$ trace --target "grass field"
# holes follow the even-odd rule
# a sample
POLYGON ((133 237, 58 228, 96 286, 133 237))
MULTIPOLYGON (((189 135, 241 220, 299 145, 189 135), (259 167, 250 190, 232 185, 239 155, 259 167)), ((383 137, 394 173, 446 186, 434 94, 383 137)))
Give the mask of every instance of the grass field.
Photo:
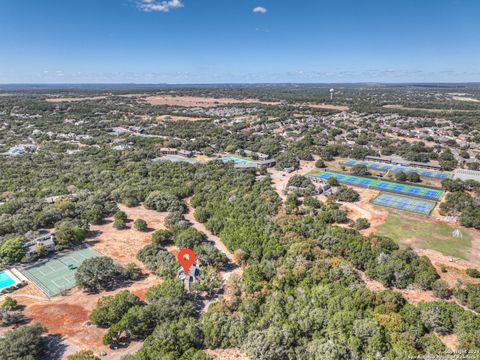
POLYGON ((458 238, 452 237, 453 228, 445 224, 437 224, 402 216, 395 213, 390 213, 385 223, 379 226, 376 232, 378 235, 387 236, 391 238, 399 244, 409 244, 424 249, 431 249, 439 252, 446 256, 450 256, 468 260, 468 255, 472 247, 472 237, 467 233, 462 231, 464 237, 458 238))
POLYGON ((440 189, 433 189, 425 187, 400 183, 379 179, 373 179, 329 171, 321 172, 323 171, 315 171, 307 175, 311 177, 316 177, 325 180, 331 177, 335 177, 340 183, 383 191, 387 191, 405 195, 420 197, 432 200, 439 200, 444 195, 444 191, 440 189))

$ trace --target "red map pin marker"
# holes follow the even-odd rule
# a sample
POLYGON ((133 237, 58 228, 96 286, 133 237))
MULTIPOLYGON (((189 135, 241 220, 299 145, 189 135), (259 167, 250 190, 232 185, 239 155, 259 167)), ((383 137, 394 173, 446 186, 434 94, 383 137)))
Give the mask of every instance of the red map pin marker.
POLYGON ((177 260, 181 265, 184 271, 185 275, 188 275, 190 268, 194 262, 196 257, 195 258, 195 254, 191 249, 185 248, 181 249, 177 256, 177 260))

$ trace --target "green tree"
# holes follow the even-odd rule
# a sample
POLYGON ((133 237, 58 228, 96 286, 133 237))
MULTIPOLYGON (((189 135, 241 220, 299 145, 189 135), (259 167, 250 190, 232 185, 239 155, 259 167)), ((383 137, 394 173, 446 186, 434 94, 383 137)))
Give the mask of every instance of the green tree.
POLYGON ((20 261, 24 255, 24 250, 23 252, 22 246, 24 242, 22 237, 17 237, 15 238, 9 239, 3 242, 0 246, 0 257, 2 261, 8 264, 14 263, 20 261))
POLYGON ((417 183, 421 181, 419 174, 415 172, 410 172, 406 174, 407 178, 407 181, 415 183, 417 183))
POLYGON ((92 312, 90 316, 90 321, 96 325, 103 327, 108 327, 121 320, 122 316, 133 306, 137 306, 142 304, 141 300, 127 290, 124 290, 114 296, 107 296, 99 299, 96 308, 92 312))
POLYGON ((0 355, 2 360, 39 359, 44 351, 44 343, 41 335, 45 331, 39 324, 28 326, 23 326, 19 328, 11 330, 5 333, 4 337, 0 339, 0 355))
POLYGON ((395 179, 398 181, 403 181, 401 182, 407 181, 407 176, 405 172, 401 171, 396 173, 395 174, 395 179))
POLYGON ((355 165, 351 168, 351 172, 353 175, 360 176, 366 176, 370 175, 370 173, 366 165, 355 165))
POLYGON ((76 246, 80 244, 85 240, 86 234, 86 230, 75 222, 69 219, 58 222, 55 226, 55 239, 57 244, 63 247, 71 247, 76 246))
POLYGON ((122 280, 121 272, 121 268, 113 262, 112 258, 106 257, 95 257, 86 260, 81 264, 76 273, 75 276, 76 285, 83 289, 93 292, 96 292, 102 290, 114 288, 117 283, 122 280))

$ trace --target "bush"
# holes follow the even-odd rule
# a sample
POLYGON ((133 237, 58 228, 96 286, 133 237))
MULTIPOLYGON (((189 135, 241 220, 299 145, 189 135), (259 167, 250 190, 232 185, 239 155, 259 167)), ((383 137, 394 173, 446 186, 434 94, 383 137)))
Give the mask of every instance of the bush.
POLYGON ((354 226, 357 230, 361 230, 366 229, 370 227, 370 224, 366 218, 360 218, 356 220, 354 226))
POLYGON ((480 271, 478 271, 478 270, 474 268, 470 268, 466 270, 466 274, 471 277, 474 278, 480 278, 480 271))
POLYGON ((126 221, 127 219, 127 214, 125 212, 121 211, 117 211, 116 213, 115 211, 114 218, 116 220, 121 220, 126 221))
POLYGON ((441 280, 436 280, 432 287, 433 292, 434 296, 435 296, 441 299, 447 299, 451 297, 452 295, 452 291, 448 286, 448 285, 445 281, 441 280))
POLYGON ((116 219, 113 224, 113 227, 118 230, 122 230, 126 228, 126 222, 122 219, 116 219))
POLYGON ((12 310, 16 308, 17 304, 17 301, 11 297, 9 296, 7 296, 1 306, 2 309, 12 310))
POLYGON ((158 230, 152 233, 152 243, 157 245, 164 246, 165 246, 172 242, 173 235, 171 231, 165 230, 158 230))
POLYGON ((100 358, 96 356, 95 356, 93 352, 89 350, 83 350, 71 355, 67 356, 67 360, 100 360, 100 358))
POLYGON ((315 163, 315 167, 318 168, 326 168, 326 166, 325 162, 321 159, 317 160, 315 163))
POLYGON ((148 227, 146 221, 142 219, 136 219, 133 224, 135 229, 139 231, 146 231, 148 227))

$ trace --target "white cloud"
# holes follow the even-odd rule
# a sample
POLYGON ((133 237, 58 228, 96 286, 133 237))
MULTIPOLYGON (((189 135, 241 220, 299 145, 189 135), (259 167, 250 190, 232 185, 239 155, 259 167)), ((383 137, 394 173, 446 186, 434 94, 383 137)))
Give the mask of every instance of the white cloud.
POLYGON ((254 13, 263 14, 267 13, 268 10, 264 7, 258 6, 260 7, 255 7, 253 10, 254 13))
POLYGON ((168 12, 172 9, 176 9, 184 7, 182 0, 138 0, 137 3, 138 8, 143 11, 148 12, 160 11, 161 12, 168 12))

